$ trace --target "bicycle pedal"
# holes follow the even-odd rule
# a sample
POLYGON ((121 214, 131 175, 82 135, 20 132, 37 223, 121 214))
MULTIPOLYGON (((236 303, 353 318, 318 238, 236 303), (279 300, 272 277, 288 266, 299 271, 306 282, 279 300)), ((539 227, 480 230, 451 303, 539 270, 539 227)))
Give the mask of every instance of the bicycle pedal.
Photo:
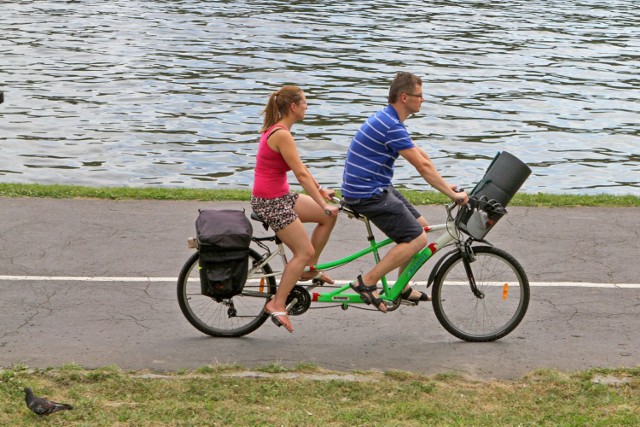
POLYGON ((409 306, 417 306, 418 304, 418 302, 406 300, 402 299, 400 302, 400 305, 409 306))

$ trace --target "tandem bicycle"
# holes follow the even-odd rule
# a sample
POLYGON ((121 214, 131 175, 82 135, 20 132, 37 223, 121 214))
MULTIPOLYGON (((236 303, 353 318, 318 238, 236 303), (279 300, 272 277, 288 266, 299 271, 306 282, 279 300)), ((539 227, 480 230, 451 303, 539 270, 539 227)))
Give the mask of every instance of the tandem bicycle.
MULTIPOLYGON (((448 332, 460 339, 473 342, 488 342, 502 338, 514 330, 525 316, 530 298, 529 282, 522 266, 512 255, 494 246, 482 237, 473 237, 470 229, 472 220, 495 221, 507 212, 496 200, 481 200, 473 196, 466 206, 446 205, 446 222, 425 227, 430 243, 415 255, 393 284, 382 277, 379 293, 390 313, 402 305, 414 306, 418 303, 401 299, 400 295, 405 287, 425 263, 441 250, 450 249, 431 269, 426 286, 432 288, 432 306, 437 319, 448 332)), ((202 295, 200 286, 199 265, 199 251, 195 252, 182 267, 177 284, 177 297, 182 312, 188 321, 202 333, 217 337, 240 337, 255 331, 269 318, 263 307, 276 292, 277 280, 283 268, 275 268, 273 263, 284 266, 287 262, 284 244, 274 234, 263 237, 252 237, 252 246, 249 250, 249 268, 247 280, 241 293, 230 298, 217 299, 202 295)), ((287 311, 290 316, 301 316, 313 305, 332 304, 343 309, 364 304, 359 294, 353 292, 349 285, 328 285, 318 280, 296 284, 287 301, 287 311)), ((376 241, 368 218, 340 203, 341 212, 364 223, 366 233, 363 237, 369 242, 369 246, 342 258, 307 267, 305 271, 318 270, 326 271, 346 265, 370 254, 377 263, 380 258, 379 250, 393 243, 391 239, 376 241)), ((252 219, 263 222, 253 214, 252 219)))

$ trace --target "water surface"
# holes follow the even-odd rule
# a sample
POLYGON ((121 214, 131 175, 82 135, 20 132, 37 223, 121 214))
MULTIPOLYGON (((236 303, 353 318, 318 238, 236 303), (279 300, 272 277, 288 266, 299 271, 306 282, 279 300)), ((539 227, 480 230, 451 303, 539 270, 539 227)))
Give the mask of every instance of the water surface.
MULTIPOLYGON (((423 77, 426 97, 422 112, 406 122, 415 141, 428 152, 447 179, 467 187, 474 185, 497 152, 507 150, 529 164, 533 171, 522 192, 640 194, 640 79, 640 12, 636 1, 544 0, 488 2, 354 0, 349 2, 285 1, 44 1, 5 1, 0 19, 0 90, 5 91, 5 103, 0 106, 0 181, 96 185, 231 188, 250 188, 261 112, 270 92, 289 82, 303 86, 310 102, 306 120, 293 128, 302 155, 315 177, 326 186, 339 186, 346 149, 354 132, 369 115, 385 105, 388 84, 396 71, 411 71, 423 77)), ((405 160, 399 162, 395 182, 407 188, 425 188, 424 182, 405 160)))

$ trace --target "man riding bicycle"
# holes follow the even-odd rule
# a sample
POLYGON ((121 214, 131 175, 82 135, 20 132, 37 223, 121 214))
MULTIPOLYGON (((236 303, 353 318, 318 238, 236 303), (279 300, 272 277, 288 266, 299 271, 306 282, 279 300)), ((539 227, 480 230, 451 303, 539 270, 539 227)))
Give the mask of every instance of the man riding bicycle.
MULTIPOLYGON (((402 269, 414 255, 427 245, 427 237, 424 231, 427 221, 392 185, 395 160, 400 156, 408 160, 429 184, 458 204, 466 204, 469 198, 465 192, 455 192, 457 186, 446 182, 425 152, 414 144, 404 124, 405 120, 412 114, 419 112, 423 101, 422 80, 411 73, 399 72, 390 85, 387 107, 370 116, 353 138, 347 153, 341 190, 347 206, 360 214, 367 216, 377 227, 397 244, 368 272, 358 276, 356 283, 350 285, 367 304, 372 304, 384 313, 388 309, 377 293, 377 282, 396 267, 402 269)), ((429 295, 412 289, 409 284, 401 295, 404 299, 415 302, 430 300, 429 295)))

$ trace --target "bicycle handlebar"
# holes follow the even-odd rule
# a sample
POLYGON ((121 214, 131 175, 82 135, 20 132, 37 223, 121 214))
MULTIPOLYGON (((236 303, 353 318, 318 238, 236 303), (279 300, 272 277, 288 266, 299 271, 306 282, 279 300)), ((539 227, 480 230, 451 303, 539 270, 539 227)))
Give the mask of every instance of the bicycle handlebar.
MULTIPOLYGON (((342 201, 338 198, 334 196, 333 198, 332 196, 332 201, 333 203, 338 205, 338 209, 343 211, 343 207, 340 202, 342 201)), ((324 213, 329 216, 331 215, 331 211, 325 208, 324 213)))
MULTIPOLYGON (((451 212, 455 207, 459 205, 459 201, 456 200, 448 204, 446 208, 449 215, 451 212)), ((464 192, 464 189, 462 188, 457 188, 456 187, 455 192, 458 193, 464 192)))

